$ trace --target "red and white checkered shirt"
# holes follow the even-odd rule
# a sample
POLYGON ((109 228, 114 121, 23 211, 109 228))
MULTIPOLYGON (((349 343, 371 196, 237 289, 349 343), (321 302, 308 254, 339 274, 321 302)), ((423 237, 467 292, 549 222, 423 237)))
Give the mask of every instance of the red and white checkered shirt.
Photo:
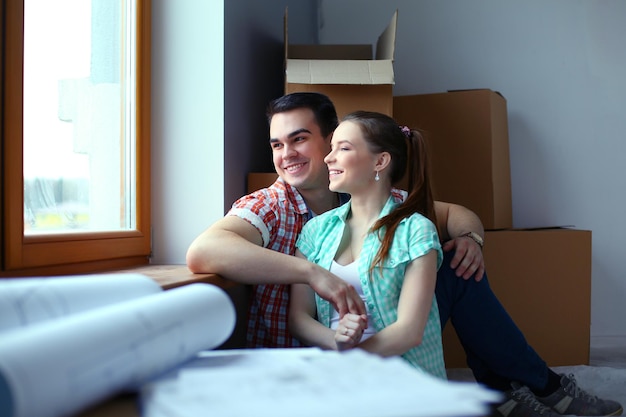
MULTIPOLYGON (((241 198, 234 203, 227 215, 237 216, 251 223, 260 233, 263 240, 263 247, 290 255, 295 255, 296 242, 304 224, 311 216, 303 198, 295 188, 278 178, 276 182, 269 187, 254 192, 241 198)), ((287 320, 289 301, 289 285, 254 285, 249 310, 247 337, 248 347, 299 347, 303 345, 290 335, 287 326, 287 320)))

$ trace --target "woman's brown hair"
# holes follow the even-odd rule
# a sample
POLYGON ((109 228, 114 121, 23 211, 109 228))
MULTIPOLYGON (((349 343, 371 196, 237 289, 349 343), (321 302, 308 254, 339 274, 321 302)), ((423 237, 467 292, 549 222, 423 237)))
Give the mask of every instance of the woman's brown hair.
POLYGON ((359 126, 370 150, 374 153, 388 152, 391 156, 390 171, 391 184, 397 184, 407 173, 408 179, 408 197, 390 213, 377 221, 372 227, 372 232, 378 232, 379 236, 384 233, 381 246, 370 267, 370 273, 376 265, 381 265, 389 252, 396 229, 402 220, 416 212, 421 214, 437 225, 434 203, 429 177, 429 167, 425 142, 419 131, 399 126, 390 116, 374 112, 358 111, 344 116, 343 121, 349 121, 359 126))

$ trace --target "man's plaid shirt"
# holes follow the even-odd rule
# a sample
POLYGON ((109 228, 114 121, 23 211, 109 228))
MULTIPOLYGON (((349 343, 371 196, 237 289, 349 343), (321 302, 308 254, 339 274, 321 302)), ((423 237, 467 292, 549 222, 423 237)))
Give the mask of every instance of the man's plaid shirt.
MULTIPOLYGON (((303 198, 296 189, 279 178, 276 182, 269 187, 256 191, 237 200, 227 214, 237 216, 247 221, 259 230, 263 240, 263 247, 290 255, 295 255, 296 242, 304 224, 311 217, 303 198)), ((287 328, 287 320, 289 301, 289 285, 254 285, 250 304, 247 335, 247 347, 298 347, 302 345, 299 341, 292 337, 287 328)))

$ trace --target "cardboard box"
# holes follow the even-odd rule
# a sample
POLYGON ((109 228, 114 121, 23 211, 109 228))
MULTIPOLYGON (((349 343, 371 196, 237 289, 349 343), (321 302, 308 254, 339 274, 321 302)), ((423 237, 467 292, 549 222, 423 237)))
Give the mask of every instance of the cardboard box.
MULTIPOLYGON (((494 292, 523 333, 530 344, 549 366, 562 366, 585 365, 589 363, 591 299, 591 260, 592 250, 591 231, 555 228, 551 229, 493 231, 486 232, 484 254, 489 282, 494 292)), ((450 323, 444 328, 444 354, 447 368, 467 368, 465 354, 450 323)))
POLYGON ((395 11, 388 26, 378 38, 374 56, 371 44, 353 45, 290 45, 288 39, 288 15, 286 10, 284 24, 285 54, 285 94, 296 92, 318 92, 328 95, 333 102, 340 118, 353 111, 360 110, 377 111, 391 116, 393 107, 393 90, 394 78, 393 63, 398 10, 395 11))
POLYGON ((422 131, 427 143, 431 167, 431 175, 434 196, 436 200, 460 204, 474 211, 480 218, 486 229, 506 229, 512 227, 512 203, 509 153, 507 107, 505 98, 498 93, 487 89, 480 89, 431 94, 394 97, 393 114, 398 123, 422 131))
POLYGON ((247 180, 247 193, 251 193, 257 190, 268 187, 274 183, 279 176, 275 173, 248 173, 247 180))

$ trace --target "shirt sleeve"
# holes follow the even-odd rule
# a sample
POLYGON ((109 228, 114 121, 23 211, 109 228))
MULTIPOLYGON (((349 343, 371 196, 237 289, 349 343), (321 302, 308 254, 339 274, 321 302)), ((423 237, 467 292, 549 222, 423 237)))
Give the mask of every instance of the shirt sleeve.
POLYGON ((408 249, 411 259, 415 259, 424 255, 433 250, 437 251, 437 268, 439 268, 443 260, 443 254, 436 227, 429 219, 419 214, 414 214, 407 219, 405 225, 408 229, 408 249))
POLYGON ((311 260, 316 249, 315 228, 316 230, 317 219, 313 218, 305 224, 298 238, 296 245, 297 249, 308 259, 311 260))
POLYGON ((258 230, 262 237, 263 247, 268 247, 271 237, 277 231, 277 217, 276 206, 269 190, 265 189, 245 196, 237 200, 226 215, 229 216, 236 216, 248 222, 258 230))

